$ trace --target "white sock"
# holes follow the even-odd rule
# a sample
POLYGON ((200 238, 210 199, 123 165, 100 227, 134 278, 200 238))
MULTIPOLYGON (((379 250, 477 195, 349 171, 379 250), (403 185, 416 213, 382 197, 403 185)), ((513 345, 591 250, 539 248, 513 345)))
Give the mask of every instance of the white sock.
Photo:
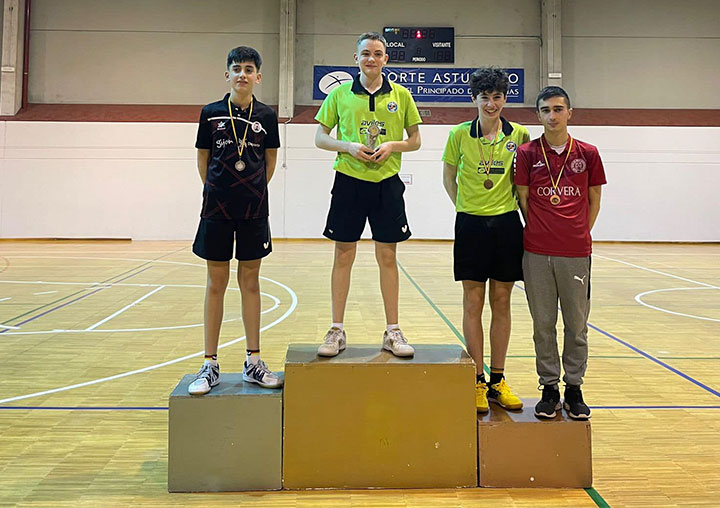
POLYGON ((259 352, 254 354, 249 352, 246 355, 246 361, 248 365, 253 364, 258 364, 260 360, 260 356, 259 352))
POLYGON ((387 324, 387 328, 388 334, 391 330, 398 329, 399 329, 399 325, 397 324, 387 324))
POLYGON ((217 366, 219 361, 208 358, 207 357, 204 361, 204 364, 210 364, 214 366, 217 366))
POLYGON ((343 323, 332 323, 331 326, 333 328, 337 328, 342 331, 344 328, 344 327, 343 323))

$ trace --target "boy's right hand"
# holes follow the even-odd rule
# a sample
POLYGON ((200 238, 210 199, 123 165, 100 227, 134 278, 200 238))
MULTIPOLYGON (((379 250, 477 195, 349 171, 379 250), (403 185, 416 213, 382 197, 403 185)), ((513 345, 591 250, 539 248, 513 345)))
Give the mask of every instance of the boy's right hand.
POLYGON ((357 159, 366 162, 376 162, 373 158, 374 154, 373 150, 363 144, 359 143, 349 143, 348 149, 348 153, 357 159))

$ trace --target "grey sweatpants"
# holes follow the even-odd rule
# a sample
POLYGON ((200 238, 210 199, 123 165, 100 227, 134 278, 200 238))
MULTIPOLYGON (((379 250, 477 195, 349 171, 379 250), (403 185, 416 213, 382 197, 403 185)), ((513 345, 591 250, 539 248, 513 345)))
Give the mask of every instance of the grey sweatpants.
POLYGON ((526 294, 533 323, 533 336, 536 354, 536 367, 541 385, 557 385, 560 380, 561 369, 558 351, 556 326, 559 300, 564 324, 564 335, 562 365, 565 373, 563 379, 566 384, 581 385, 586 370, 588 354, 587 333, 587 321, 590 309, 590 257, 577 258, 541 255, 524 251, 523 268, 526 294))

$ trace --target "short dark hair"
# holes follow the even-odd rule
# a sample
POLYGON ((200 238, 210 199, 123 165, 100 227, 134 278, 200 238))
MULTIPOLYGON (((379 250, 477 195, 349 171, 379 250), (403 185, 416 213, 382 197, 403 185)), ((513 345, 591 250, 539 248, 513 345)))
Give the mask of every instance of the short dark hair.
POLYGON ((539 111, 539 104, 541 100, 546 100, 553 97, 564 97, 568 109, 572 108, 571 107, 571 102, 569 97, 567 93, 563 88, 556 86, 549 86, 542 89, 539 93, 536 100, 536 110, 539 111))
POLYGON ((478 69, 471 74, 469 80, 470 88, 473 98, 477 97, 480 93, 485 92, 497 91, 502 93, 506 96, 510 85, 507 73, 502 69, 498 67, 484 67, 478 69))
POLYGON ((227 58, 227 67, 228 69, 235 63, 253 62, 257 70, 259 71, 262 64, 262 60, 260 54, 253 48, 245 46, 239 46, 229 51, 227 58))
POLYGON ((365 32, 359 36, 357 42, 357 46, 359 46, 363 40, 376 40, 381 42, 386 49, 387 47, 387 42, 383 35, 377 32, 365 32))

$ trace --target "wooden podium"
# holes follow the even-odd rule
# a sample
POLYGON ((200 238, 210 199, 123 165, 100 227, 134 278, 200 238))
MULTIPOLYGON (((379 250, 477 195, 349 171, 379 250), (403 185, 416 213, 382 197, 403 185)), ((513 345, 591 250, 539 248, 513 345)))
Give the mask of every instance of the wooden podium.
POLYGON ((483 487, 548 487, 587 488, 592 486, 592 455, 590 422, 569 420, 564 411, 559 411, 557 416, 550 420, 539 420, 534 415, 535 400, 525 400, 525 407, 519 411, 507 411, 491 403, 489 413, 478 417, 479 485, 483 487))
POLYGON ((288 350, 285 369, 284 429, 285 433, 283 475, 285 489, 331 488, 421 488, 464 487, 477 486, 477 447, 475 395, 475 365, 462 347, 450 345, 416 345, 415 357, 399 358, 381 350, 380 345, 352 345, 333 359, 317 357, 317 345, 291 344, 288 350))
POLYGON ((170 395, 169 408, 168 457, 168 491, 175 492, 273 490, 282 488, 282 389, 264 389, 256 384, 243 382, 241 373, 221 374, 219 384, 208 394, 201 396, 192 396, 187 393, 188 385, 194 380, 194 375, 185 375, 170 395))

